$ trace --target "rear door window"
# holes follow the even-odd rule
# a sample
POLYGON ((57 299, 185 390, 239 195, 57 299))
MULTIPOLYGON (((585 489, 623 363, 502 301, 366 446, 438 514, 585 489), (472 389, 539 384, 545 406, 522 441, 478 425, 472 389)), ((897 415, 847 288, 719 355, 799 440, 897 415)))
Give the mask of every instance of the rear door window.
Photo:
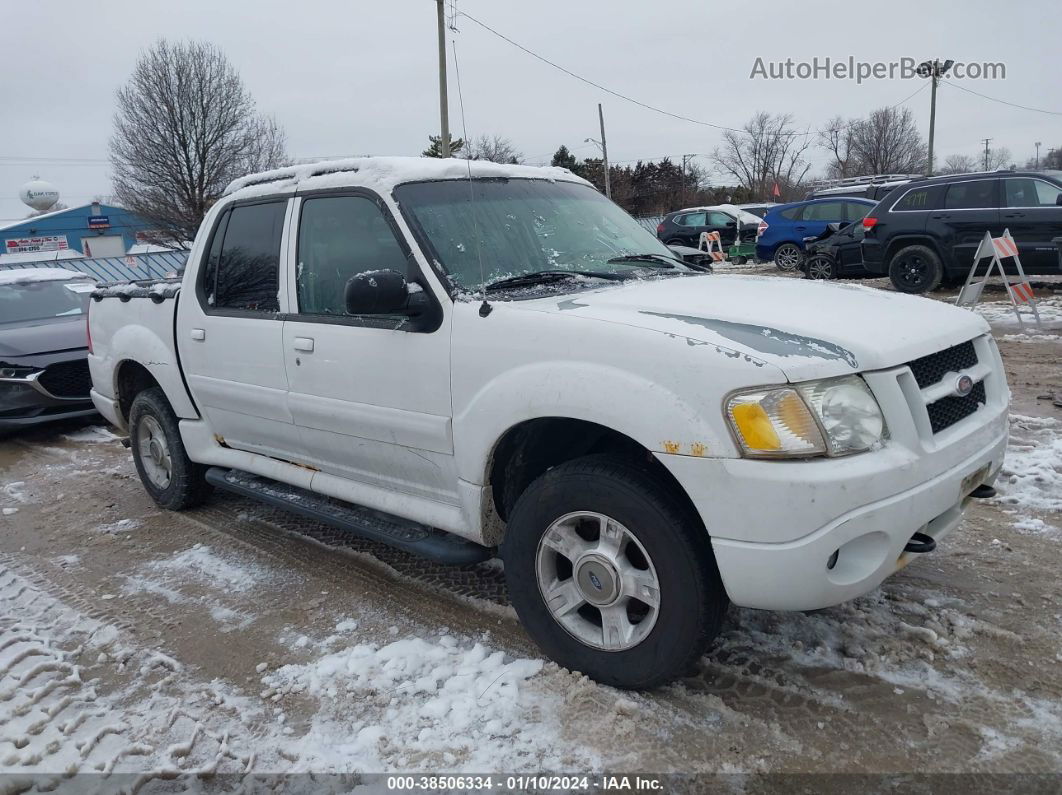
POLYGON ((1061 188, 1038 179, 1028 178, 1009 178, 1004 180, 1005 200, 1005 206, 1012 208, 1050 207, 1057 206, 1058 197, 1062 192, 1061 188))
POLYGON ((706 226, 706 212, 697 212, 695 213, 689 213, 681 216, 677 219, 679 224, 690 227, 706 226))
POLYGON ((204 292, 209 305, 217 309, 225 309, 272 313, 279 311, 279 256, 286 201, 272 202, 234 207, 220 223, 208 259, 208 266, 205 270, 204 292), (217 240, 219 234, 224 235, 219 247, 217 240))
POLYGON ((896 211, 914 211, 930 209, 930 187, 913 189, 904 194, 895 205, 892 209, 896 211))
POLYGON ((845 221, 854 221, 861 220, 873 207, 869 205, 856 202, 844 202, 845 212, 845 221))
POLYGON ((707 225, 714 227, 725 227, 729 223, 734 222, 734 219, 722 212, 710 212, 708 215, 708 220, 707 225))
POLYGON ((835 201, 810 204, 804 208, 802 220, 832 222, 840 221, 844 219, 844 208, 841 202, 835 201))
POLYGON ((788 220, 795 220, 799 219, 802 207, 795 207, 791 208, 788 208, 779 212, 782 217, 788 220))
POLYGON ((944 204, 944 209, 974 209, 995 208, 999 206, 997 198, 997 190, 998 180, 976 180, 954 183, 948 186, 944 204))

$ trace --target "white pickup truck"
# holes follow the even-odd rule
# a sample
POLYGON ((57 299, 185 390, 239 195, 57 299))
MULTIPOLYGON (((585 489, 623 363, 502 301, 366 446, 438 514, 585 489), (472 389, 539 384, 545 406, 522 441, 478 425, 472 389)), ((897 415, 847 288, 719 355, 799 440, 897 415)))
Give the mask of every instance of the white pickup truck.
POLYGON ((451 160, 368 158, 291 167, 236 180, 209 213, 195 240, 182 281, 100 288, 90 306, 92 397, 99 411, 127 434, 143 485, 158 504, 176 511, 200 503, 216 485, 439 559, 465 564, 501 554, 513 605, 531 636, 558 663, 619 687, 648 688, 684 674, 720 629, 728 603, 774 610, 806 610, 832 605, 867 592, 957 527, 969 496, 987 496, 1005 453, 1009 392, 998 352, 982 318, 939 302, 866 288, 766 277, 711 274, 684 264, 623 211, 569 171, 451 160))

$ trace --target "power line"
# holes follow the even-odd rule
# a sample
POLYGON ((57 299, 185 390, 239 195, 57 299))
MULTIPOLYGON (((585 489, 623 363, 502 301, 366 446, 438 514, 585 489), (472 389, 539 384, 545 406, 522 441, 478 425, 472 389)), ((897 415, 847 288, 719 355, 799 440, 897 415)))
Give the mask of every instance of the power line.
POLYGON ((527 48, 465 12, 459 11, 458 16, 464 17, 491 33, 538 60, 580 81, 616 97, 649 110, 680 120, 725 131, 741 133, 745 131, 722 125, 695 119, 668 111, 645 103, 608 88, 594 81, 577 74, 527 48))
POLYGON ((947 80, 941 80, 952 87, 988 100, 1009 106, 1029 111, 1052 115, 1062 115, 1062 111, 1055 111, 1027 106, 990 96, 973 90, 947 80))

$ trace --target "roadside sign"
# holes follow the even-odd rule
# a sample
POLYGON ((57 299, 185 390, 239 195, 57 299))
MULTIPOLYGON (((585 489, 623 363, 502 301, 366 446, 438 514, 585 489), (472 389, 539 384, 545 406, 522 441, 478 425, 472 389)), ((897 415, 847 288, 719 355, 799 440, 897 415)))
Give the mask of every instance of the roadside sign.
POLYGON ((11 253, 44 252, 65 250, 69 248, 66 235, 54 235, 52 236, 40 236, 17 238, 9 238, 5 240, 4 248, 2 253, 11 253))

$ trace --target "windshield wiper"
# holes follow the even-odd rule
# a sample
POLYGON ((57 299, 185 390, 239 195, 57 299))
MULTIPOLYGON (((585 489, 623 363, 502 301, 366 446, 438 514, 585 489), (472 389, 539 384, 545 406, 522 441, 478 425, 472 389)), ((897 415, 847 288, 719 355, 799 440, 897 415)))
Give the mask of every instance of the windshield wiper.
POLYGON ((516 287, 529 286, 548 284, 581 277, 588 278, 595 278, 612 281, 617 281, 623 278, 620 274, 592 271, 570 270, 547 270, 505 277, 491 282, 484 286, 484 290, 491 291, 516 287))
POLYGON ((654 264, 655 267, 666 269, 674 268, 677 260, 665 255, 650 253, 634 254, 618 256, 607 260, 607 264, 631 262, 641 262, 654 264))

